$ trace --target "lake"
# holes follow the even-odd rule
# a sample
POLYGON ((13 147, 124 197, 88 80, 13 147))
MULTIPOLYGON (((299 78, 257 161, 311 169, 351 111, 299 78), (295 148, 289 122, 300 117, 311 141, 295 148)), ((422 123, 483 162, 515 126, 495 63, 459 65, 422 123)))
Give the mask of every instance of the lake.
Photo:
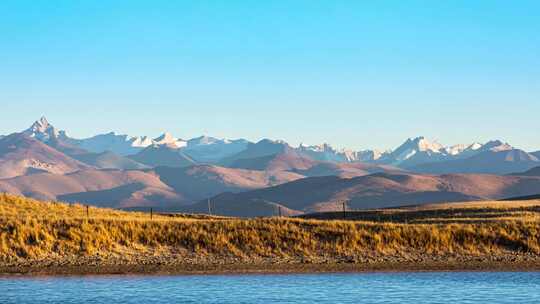
POLYGON ((39 277, 0 277, 0 303, 78 303, 82 302, 101 303, 295 303, 486 303, 540 303, 540 272, 426 272, 424 273, 375 273, 256 275, 198 275, 176 276, 103 276, 39 277))

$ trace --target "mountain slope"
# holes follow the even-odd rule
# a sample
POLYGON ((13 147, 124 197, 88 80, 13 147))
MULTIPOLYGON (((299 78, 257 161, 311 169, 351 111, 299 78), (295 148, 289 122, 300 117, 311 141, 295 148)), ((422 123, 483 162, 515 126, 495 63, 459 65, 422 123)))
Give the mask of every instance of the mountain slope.
MULTIPOLYGON (((538 166, 524 172, 521 172, 512 174, 512 175, 521 176, 536 176, 540 177, 540 166, 538 166)), ((538 192, 540 193, 540 188, 538 192)))
POLYGON ((170 207, 190 202, 161 181, 158 176, 140 171, 98 170, 84 170, 73 173, 63 175, 47 173, 43 173, 3 180, 0 180, 0 192, 8 192, 14 194, 23 195, 44 200, 63 200, 73 202, 81 202, 89 204, 117 208, 140 206, 170 207))
POLYGON ((175 210, 181 205, 185 205, 226 191, 237 192, 267 187, 295 180, 304 177, 298 174, 287 172, 279 172, 272 174, 265 172, 225 168, 214 166, 200 166, 181 168, 161 167, 145 170, 99 170, 95 169, 83 170, 64 175, 39 172, 35 174, 0 180, 0 192, 6 192, 19 195, 23 195, 43 200, 63 200, 71 202, 80 202, 107 207, 119 208, 151 206, 162 209, 175 210))
POLYGON ((240 152, 233 155, 229 157, 223 159, 220 163, 226 166, 232 165, 235 163, 250 159, 260 159, 293 150, 288 144, 282 141, 275 141, 267 139, 264 139, 256 143, 249 143, 245 149, 240 152))
POLYGON ((138 153, 134 155, 129 156, 129 158, 135 161, 150 167, 166 166, 171 167, 186 167, 196 164, 193 160, 187 156, 180 150, 173 146, 167 145, 151 145, 138 153))
POLYGON ((391 166, 357 162, 355 163, 345 163, 323 162, 318 162, 313 164, 308 169, 304 169, 293 168, 289 170, 308 177, 327 176, 337 176, 343 178, 350 178, 367 175, 375 173, 389 172, 402 172, 403 170, 391 166))
POLYGON ((211 165, 197 165, 184 168, 158 167, 151 170, 165 183, 180 193, 183 193, 187 197, 191 197, 195 200, 213 196, 223 192, 238 192, 272 186, 303 178, 303 176, 294 173, 286 172, 277 172, 273 174, 268 172, 249 170, 228 168, 211 165))
POLYGON ((124 170, 145 169, 149 167, 126 157, 121 156, 109 151, 99 153, 89 153, 77 154, 72 157, 86 164, 102 169, 119 169, 124 170))
POLYGON ((49 172, 59 174, 67 173, 89 168, 91 167, 70 157, 60 152, 36 139, 20 133, 15 133, 0 139, 0 178, 8 178, 38 172, 49 172))
MULTIPOLYGON (((228 215, 244 216, 245 208, 257 202, 271 203, 283 206, 295 212, 332 211, 341 210, 343 202, 347 202, 347 206, 354 209, 391 207, 406 205, 455 201, 490 199, 536 194, 540 186, 540 178, 534 177, 501 176, 487 175, 443 175, 439 176, 410 174, 391 174, 379 173, 371 175, 347 179, 331 176, 306 178, 277 186, 268 188, 234 194, 226 193, 213 197, 211 201, 216 211, 227 210, 228 215), (233 211, 230 206, 238 206, 233 211)), ((194 205, 186 207, 186 210, 204 210, 204 202, 200 202, 194 205)))

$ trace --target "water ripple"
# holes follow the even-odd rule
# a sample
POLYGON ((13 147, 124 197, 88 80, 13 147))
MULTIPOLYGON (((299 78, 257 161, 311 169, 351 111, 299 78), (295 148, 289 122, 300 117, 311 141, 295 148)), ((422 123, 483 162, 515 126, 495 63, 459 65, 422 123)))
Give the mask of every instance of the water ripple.
POLYGON ((540 273, 530 272, 503 273, 493 272, 444 272, 442 273, 379 273, 333 274, 263 275, 212 275, 190 276, 104 276, 82 277, 40 277, 0 278, 0 303, 132 303, 316 303, 413 303, 417 304, 430 303, 540 303, 540 273))

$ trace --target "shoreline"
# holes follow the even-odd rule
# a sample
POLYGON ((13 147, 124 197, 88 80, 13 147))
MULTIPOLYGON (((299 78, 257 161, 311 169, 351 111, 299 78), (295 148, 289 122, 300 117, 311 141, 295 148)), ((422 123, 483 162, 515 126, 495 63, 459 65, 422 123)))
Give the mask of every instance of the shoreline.
POLYGON ((336 273, 411 272, 530 272, 540 272, 540 257, 533 260, 524 260, 511 262, 505 261, 468 261, 444 262, 438 261, 402 262, 338 263, 321 264, 307 263, 251 263, 199 264, 176 264, 172 265, 154 264, 120 264, 90 265, 0 265, 0 277, 64 276, 109 275, 221 275, 232 274, 236 275, 281 274, 305 274, 336 273))

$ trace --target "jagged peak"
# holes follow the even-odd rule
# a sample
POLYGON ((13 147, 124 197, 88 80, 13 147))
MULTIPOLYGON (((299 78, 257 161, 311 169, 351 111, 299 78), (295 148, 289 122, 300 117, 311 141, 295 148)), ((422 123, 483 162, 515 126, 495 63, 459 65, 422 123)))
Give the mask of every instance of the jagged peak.
POLYGON ((441 144, 436 141, 432 141, 428 140, 425 136, 417 136, 419 137, 409 138, 402 145, 398 147, 395 151, 398 151, 407 149, 411 149, 420 151, 424 152, 426 151, 439 152, 444 148, 441 144))
POLYGON ((487 150, 496 152, 501 151, 505 151, 514 149, 514 147, 507 143, 500 140, 491 140, 489 141, 483 145, 483 150, 487 151, 489 151, 487 150))
POLYGON ((154 139, 154 141, 163 141, 176 140, 176 138, 169 132, 164 132, 163 134, 154 139))

